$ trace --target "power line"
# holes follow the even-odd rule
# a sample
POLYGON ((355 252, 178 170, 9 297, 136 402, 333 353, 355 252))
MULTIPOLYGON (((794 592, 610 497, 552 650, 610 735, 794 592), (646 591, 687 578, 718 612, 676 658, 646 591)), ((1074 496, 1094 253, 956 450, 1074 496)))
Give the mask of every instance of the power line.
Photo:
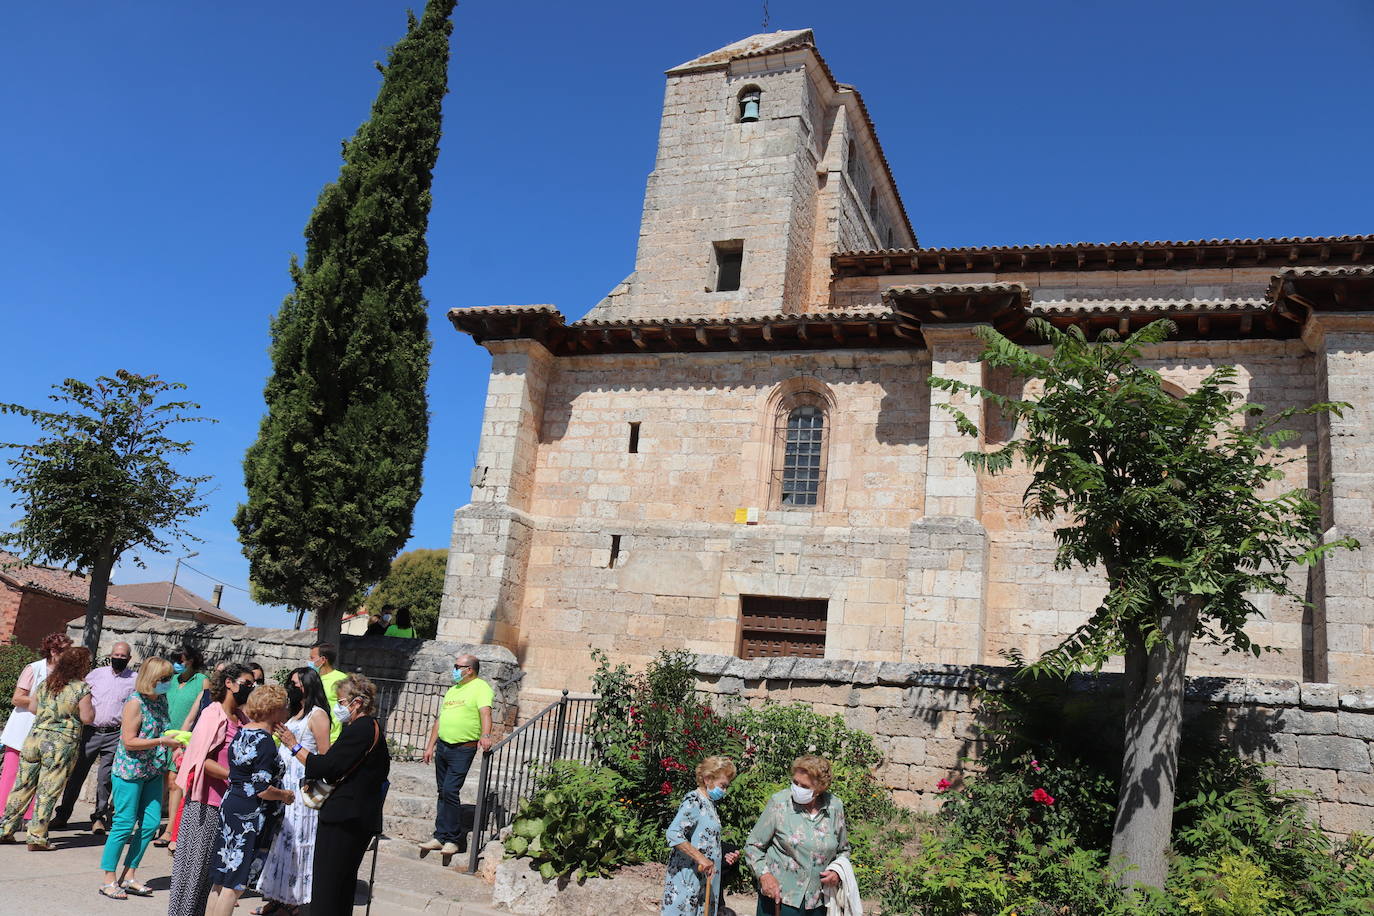
POLYGON ((249 589, 225 581, 193 567, 183 561, 181 565, 186 568, 216 582, 226 586, 246 593, 250 593, 249 589))

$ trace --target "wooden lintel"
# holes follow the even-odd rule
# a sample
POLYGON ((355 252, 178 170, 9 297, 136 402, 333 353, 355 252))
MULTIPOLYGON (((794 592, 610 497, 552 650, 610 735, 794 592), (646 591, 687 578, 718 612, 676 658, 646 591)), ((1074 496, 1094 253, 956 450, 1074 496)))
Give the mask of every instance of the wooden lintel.
POLYGON ((762 326, 762 335, 764 340, 769 343, 773 342, 773 327, 772 323, 766 322, 762 326))
POLYGON ((1299 258, 1299 247, 1295 245, 1290 247, 1289 251, 1288 260, 1291 262, 1296 262, 1299 258))
POLYGON ((1109 267, 1115 266, 1116 254, 1114 249, 1108 248, 1106 255, 1106 262, 1109 267))
POLYGON ((837 343, 843 343, 845 339, 843 328, 839 322, 831 322, 830 326, 832 335, 837 343))
POLYGON ((1001 264, 1001 258, 1000 253, 994 251, 992 254, 992 265, 995 271, 1000 270, 1001 264))
POLYGON ((738 327, 731 325, 728 330, 728 337, 735 346, 739 346, 741 342, 741 335, 738 327))
POLYGON ((1197 324, 1198 333, 1204 336, 1208 334, 1210 330, 1211 320, 1209 316, 1203 315, 1198 317, 1197 324))
POLYGON ((1337 304, 1345 306, 1348 296, 1348 286, 1346 282, 1340 281, 1333 286, 1333 296, 1337 304))
POLYGON ((1082 249, 1078 249, 1076 256, 1076 263, 1079 268, 1083 268, 1086 258, 1086 252, 1082 249))
POLYGON ((637 328, 631 328, 631 339, 635 346, 641 351, 647 349, 647 346, 642 337, 641 331, 637 328))
POLYGON ((664 341, 669 348, 674 350, 678 349, 678 343, 670 327, 663 327, 659 330, 663 331, 664 341))
POLYGON ((1138 267, 1144 266, 1145 256, 1145 248, 1139 248, 1136 252, 1135 262, 1138 267))
POLYGON ((1203 246, 1199 246, 1194 250, 1195 258, 1195 263, 1202 264, 1205 258, 1206 250, 1203 246))
POLYGON ((694 334, 698 344, 704 347, 709 346, 708 336, 705 328, 699 326, 694 329, 694 334))
POLYGON ((1357 242, 1353 248, 1351 258, 1352 262, 1358 262, 1363 256, 1365 248, 1365 242, 1357 242))
POLYGON ((523 324, 524 320, 524 316, 520 315, 516 315, 513 330, 513 336, 518 339, 522 337, 523 324))
POLYGON ((1229 246, 1225 249, 1226 257, 1225 263, 1229 265, 1233 264, 1235 257, 1235 249, 1233 246, 1229 246))
POLYGON ((1329 261, 1331 252, 1330 245, 1328 244, 1324 244, 1320 246, 1319 254, 1320 260, 1324 262, 1329 261))
POLYGON ((1164 261, 1166 265, 1170 264, 1174 260, 1175 254, 1172 249, 1167 249, 1165 253, 1164 261))
POLYGON ((943 271, 946 269, 946 264, 944 255, 942 253, 937 255, 937 262, 940 270, 943 271))
POLYGON ((890 256, 884 256, 883 261, 883 274, 892 274, 892 260, 890 256))
POLYGON ((876 321, 871 321, 867 323, 868 335, 870 339, 876 340, 878 337, 878 325, 876 321))
POLYGON ((1266 250, 1264 246, 1257 246, 1255 250, 1256 254, 1257 263, 1263 263, 1266 258, 1266 250))
POLYGON ((1253 315, 1247 313, 1242 315, 1239 322, 1239 329, 1242 335, 1250 335, 1253 324, 1253 315))
POLYGON ((915 273, 919 273, 919 255, 914 253, 909 257, 910 272, 915 273))
POLYGON ((972 271, 974 268, 974 262, 971 254, 965 253, 965 266, 967 270, 972 271))
POLYGON ((613 345, 613 339, 609 329, 604 329, 601 334, 602 343, 609 348, 613 345))
POLYGON ((1052 269, 1056 264, 1057 256, 1057 252, 1052 249, 1049 254, 1049 265, 1052 269))
POLYGON ((797 325, 797 339, 804 341, 808 340, 807 322, 803 321, 797 325))

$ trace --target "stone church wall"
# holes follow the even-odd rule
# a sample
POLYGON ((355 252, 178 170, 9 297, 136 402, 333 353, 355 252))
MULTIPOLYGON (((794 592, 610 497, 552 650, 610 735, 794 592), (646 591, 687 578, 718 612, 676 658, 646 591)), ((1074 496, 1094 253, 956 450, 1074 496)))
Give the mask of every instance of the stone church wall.
MULTIPOLYGON (((968 772, 981 747, 973 692, 980 686, 994 690, 1009 674, 1007 669, 803 659, 742 659, 704 654, 695 660, 698 683, 720 709, 736 703, 804 703, 823 715, 841 715, 849 726, 873 735, 886 758, 879 775, 901 805, 931 811, 939 805, 938 781, 968 772)), ((1374 828, 1374 688, 1353 688, 1283 679, 1232 679, 1191 677, 1185 709, 1185 728, 1206 729, 1244 754, 1269 764, 1279 786, 1312 793, 1308 803, 1325 831, 1341 835, 1374 828)), ((1071 691, 1099 703, 1119 696, 1119 676, 1083 675, 1071 679, 1071 691)))

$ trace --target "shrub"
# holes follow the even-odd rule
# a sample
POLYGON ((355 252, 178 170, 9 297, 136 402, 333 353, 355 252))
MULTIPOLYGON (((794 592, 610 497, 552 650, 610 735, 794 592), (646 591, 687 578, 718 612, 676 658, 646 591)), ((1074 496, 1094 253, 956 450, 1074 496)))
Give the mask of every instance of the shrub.
POLYGON ((38 653, 13 640, 0 646, 0 725, 7 718, 13 708, 11 702, 17 681, 25 666, 39 657, 38 653))
POLYGON ((523 802, 504 845, 509 857, 530 857, 546 879, 571 873, 575 880, 601 875, 618 866, 640 860, 635 851, 646 844, 645 825, 628 795, 629 783, 614 771, 604 767, 590 767, 575 761, 562 761, 551 764, 541 773, 535 793, 523 802))

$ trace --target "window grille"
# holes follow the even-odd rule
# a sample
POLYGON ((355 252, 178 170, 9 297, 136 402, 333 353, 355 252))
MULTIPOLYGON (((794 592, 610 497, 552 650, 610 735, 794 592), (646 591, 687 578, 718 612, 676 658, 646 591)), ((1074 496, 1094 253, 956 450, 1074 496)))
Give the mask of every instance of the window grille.
POLYGON ((775 448, 776 464, 774 475, 777 485, 777 504, 781 507, 814 507, 820 504, 824 479, 825 443, 825 412, 818 404, 804 403, 780 412, 775 448))

